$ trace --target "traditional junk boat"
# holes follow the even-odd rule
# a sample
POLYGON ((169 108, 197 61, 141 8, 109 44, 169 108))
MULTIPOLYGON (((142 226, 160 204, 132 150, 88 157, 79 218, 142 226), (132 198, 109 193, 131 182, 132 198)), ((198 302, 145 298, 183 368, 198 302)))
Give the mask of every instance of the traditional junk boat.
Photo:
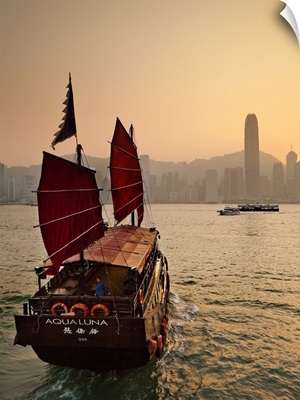
MULTIPOLYGON (((103 221, 101 204, 94 171, 81 165, 81 146, 77 143, 77 164, 44 152, 41 177, 38 189, 39 225, 46 250, 49 256, 42 266, 36 268, 38 276, 38 290, 23 306, 23 314, 15 315, 16 335, 14 343, 24 346, 31 345, 38 357, 45 362, 61 366, 95 370, 133 368, 143 366, 155 355, 160 358, 166 341, 166 327, 168 320, 168 300, 170 287, 167 260, 160 251, 158 245, 159 233, 155 227, 147 228, 141 227, 144 214, 144 189, 140 164, 132 135, 132 125, 129 135, 118 118, 111 146, 110 172, 115 224, 111 227, 103 221), (107 288, 109 295, 95 296, 95 284, 99 276, 107 288), (131 224, 120 225, 131 214, 131 224), (53 276, 42 286, 40 281, 49 275, 53 276)), ((77 141, 72 85, 70 76, 66 102, 65 117, 53 142, 53 146, 74 135, 77 141)))

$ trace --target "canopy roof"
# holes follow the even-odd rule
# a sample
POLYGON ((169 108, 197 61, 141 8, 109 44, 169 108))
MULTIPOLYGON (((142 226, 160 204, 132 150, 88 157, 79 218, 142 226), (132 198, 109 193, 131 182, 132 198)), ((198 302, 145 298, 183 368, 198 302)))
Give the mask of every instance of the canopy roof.
MULTIPOLYGON (((156 230, 150 230, 146 228, 139 227, 128 225, 110 227, 105 234, 105 236, 91 244, 84 252, 84 259, 91 262, 96 262, 115 265, 129 268, 136 267, 141 274, 145 261, 150 254, 155 243, 158 233, 156 230)), ((80 255, 77 254, 64 261, 64 264, 75 262, 80 260, 80 255)))

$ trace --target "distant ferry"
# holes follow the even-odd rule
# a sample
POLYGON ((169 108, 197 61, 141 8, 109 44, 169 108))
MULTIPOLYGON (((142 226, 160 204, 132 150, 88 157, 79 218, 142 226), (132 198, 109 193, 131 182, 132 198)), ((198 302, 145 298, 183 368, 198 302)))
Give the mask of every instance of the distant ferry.
POLYGON ((237 207, 229 206, 225 206, 223 210, 220 210, 218 211, 220 215, 239 215, 240 213, 240 209, 237 207))
POLYGON ((240 211, 247 212, 255 212, 260 211, 267 212, 271 211, 274 212, 278 212, 279 210, 279 206, 276 204, 266 204, 256 203, 254 204, 239 204, 238 207, 240 211))

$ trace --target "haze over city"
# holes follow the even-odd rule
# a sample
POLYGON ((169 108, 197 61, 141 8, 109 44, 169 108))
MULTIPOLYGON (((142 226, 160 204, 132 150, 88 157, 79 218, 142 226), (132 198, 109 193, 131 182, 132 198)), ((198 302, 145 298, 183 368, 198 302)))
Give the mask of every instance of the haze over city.
MULTIPOLYGON (((40 164, 42 150, 51 151, 50 145, 62 119, 69 71, 72 75, 78 139, 87 155, 107 158, 116 117, 120 118, 126 128, 134 124, 140 154, 149 154, 152 159, 168 161, 190 161, 239 151, 244 148, 244 125, 247 114, 255 113, 258 118, 260 149, 284 162, 291 145, 296 153, 300 154, 300 78, 300 51, 296 36, 280 14, 285 4, 278 0, 213 0, 209 2, 202 0, 179 0, 145 1, 123 0, 25 1, 0 0, 1 67, 0 80, 0 161, 6 166, 40 164)), ((72 138, 57 146, 56 154, 71 154, 75 148, 75 140, 72 138)))

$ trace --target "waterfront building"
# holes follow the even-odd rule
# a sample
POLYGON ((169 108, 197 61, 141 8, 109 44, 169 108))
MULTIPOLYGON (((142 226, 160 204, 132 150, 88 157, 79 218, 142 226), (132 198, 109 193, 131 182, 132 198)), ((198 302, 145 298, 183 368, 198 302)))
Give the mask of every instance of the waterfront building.
POLYGON ((227 201, 237 200, 238 201, 243 199, 244 197, 244 187, 243 170, 240 166, 236 168, 225 168, 224 171, 223 188, 224 196, 224 200, 227 201))
POLYGON ((263 177, 261 174, 260 179, 260 198, 263 199, 268 199, 270 195, 270 181, 268 177, 268 176, 263 175, 263 177))
POLYGON ((277 200, 281 200, 283 199, 285 195, 284 180, 284 173, 283 164, 280 162, 276 163, 274 163, 272 173, 272 194, 273 198, 277 200))
POLYGON ((14 177, 10 175, 8 178, 7 183, 8 186, 7 191, 7 198, 8 202, 12 203, 16 201, 16 188, 15 179, 14 177))
POLYGON ((288 197, 296 195, 295 194, 295 177, 296 173, 297 155, 291 148, 291 151, 287 154, 286 159, 286 187, 287 195, 288 197))
POLYGON ((22 177, 21 196, 21 202, 31 204, 37 204, 37 192, 36 194, 38 184, 37 179, 37 177, 33 175, 25 175, 22 177))
MULTIPOLYGON (((162 189, 159 194, 160 196, 160 200, 164 202, 167 201, 168 203, 171 199, 171 193, 178 192, 179 192, 179 181, 178 172, 172 173, 173 172, 169 172, 167 173, 163 173, 162 176, 162 180, 161 187, 162 189)), ((172 198, 174 198, 174 196, 172 193, 172 198)))
POLYGON ((216 170, 206 170, 205 175, 205 202, 217 202, 218 200, 218 175, 216 170))

